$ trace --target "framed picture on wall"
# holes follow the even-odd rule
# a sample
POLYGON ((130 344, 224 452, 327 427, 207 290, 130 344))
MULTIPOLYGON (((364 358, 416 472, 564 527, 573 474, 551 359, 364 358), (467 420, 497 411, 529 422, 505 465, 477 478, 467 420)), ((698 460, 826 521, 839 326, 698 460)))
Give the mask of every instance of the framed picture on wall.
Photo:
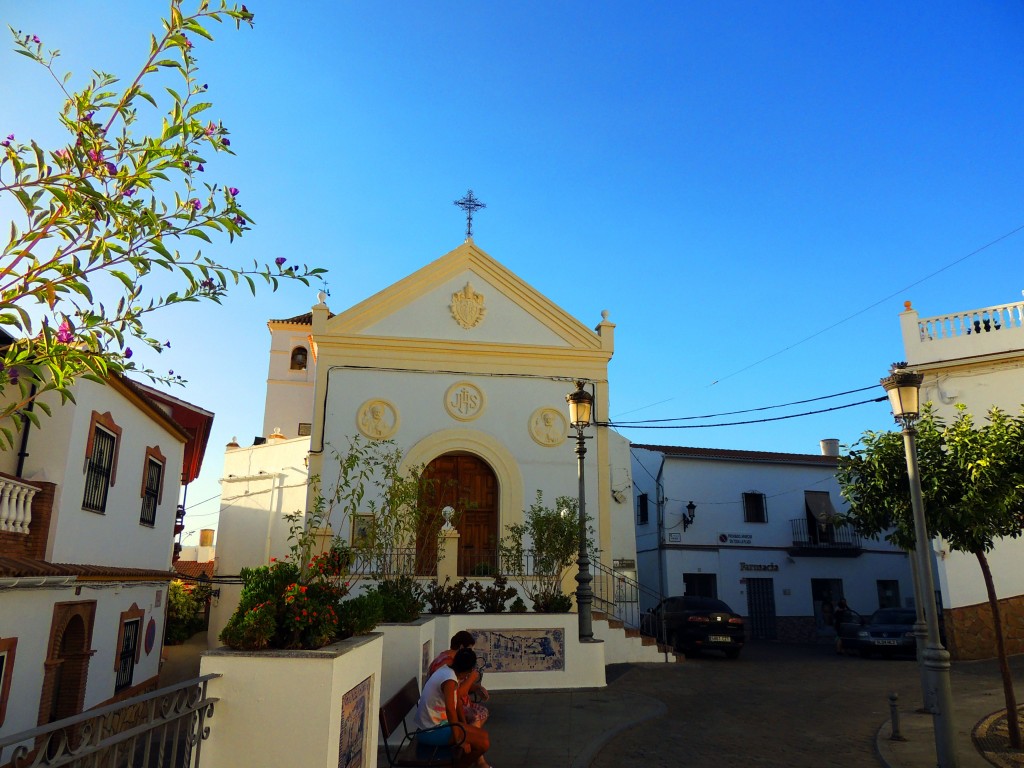
POLYGON ((373 516, 368 514, 355 514, 352 519, 351 536, 350 544, 353 549, 363 548, 368 546, 372 528, 373 516))

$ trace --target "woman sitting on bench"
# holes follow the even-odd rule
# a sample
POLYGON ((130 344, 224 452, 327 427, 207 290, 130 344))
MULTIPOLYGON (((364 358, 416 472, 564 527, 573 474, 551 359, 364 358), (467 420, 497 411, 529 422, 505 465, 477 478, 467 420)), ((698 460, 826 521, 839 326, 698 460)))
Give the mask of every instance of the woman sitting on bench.
MULTIPOLYGON (((458 695, 468 724, 484 727, 489 716, 489 710, 480 702, 489 700, 489 695, 486 689, 480 684, 481 674, 478 670, 474 670, 467 678, 459 683, 458 695)), ((442 652, 430 663, 429 674, 433 674, 439 668, 450 665, 458 650, 462 648, 468 648, 472 649, 475 644, 475 638, 470 632, 463 630, 455 633, 451 640, 451 648, 442 652)))
POLYGON ((418 703, 414 723, 417 729, 429 728, 448 723, 449 727, 416 736, 419 743, 432 746, 446 745, 456 741, 451 724, 457 724, 458 729, 465 731, 465 739, 462 745, 464 753, 456 763, 459 768, 467 768, 475 764, 479 768, 490 768, 483 756, 489 748, 489 736, 483 729, 466 723, 464 712, 458 698, 458 686, 475 670, 477 659, 475 652, 466 647, 456 652, 450 666, 441 667, 427 680, 418 703))

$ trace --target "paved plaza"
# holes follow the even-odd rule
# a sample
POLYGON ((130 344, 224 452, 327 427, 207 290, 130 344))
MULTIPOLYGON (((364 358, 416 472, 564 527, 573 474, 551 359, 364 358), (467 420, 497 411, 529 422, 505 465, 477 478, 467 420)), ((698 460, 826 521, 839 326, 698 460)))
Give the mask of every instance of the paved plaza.
MULTIPOLYGON (((730 766, 765 768, 818 768, 832 766, 889 766, 893 768, 924 768, 935 765, 931 716, 913 713, 922 704, 917 663, 910 659, 867 659, 836 655, 830 645, 753 645, 736 662, 710 655, 676 664, 611 665, 608 669, 609 687, 597 691, 498 692, 493 695, 490 760, 498 768, 525 766, 688 768, 724 768, 730 766), (906 742, 889 742, 889 693, 897 692, 906 742)), ((987 714, 1004 706, 995 661, 955 663, 951 679, 957 707, 961 768, 989 766, 969 741, 972 728, 987 714)), ((1015 680, 1024 679, 1024 657, 1014 658, 1015 680)))

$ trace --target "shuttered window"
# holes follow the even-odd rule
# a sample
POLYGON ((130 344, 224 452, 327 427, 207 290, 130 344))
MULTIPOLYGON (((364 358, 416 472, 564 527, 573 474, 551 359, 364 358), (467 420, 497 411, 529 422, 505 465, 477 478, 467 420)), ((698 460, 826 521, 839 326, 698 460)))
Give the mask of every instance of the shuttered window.
POLYGON ((161 463, 149 458, 146 463, 146 471, 142 510, 139 523, 149 526, 153 526, 155 521, 163 467, 161 463))
POLYGON ((97 426, 94 431, 91 456, 88 458, 88 462, 83 503, 83 509, 104 514, 110 484, 116 446, 116 436, 102 428, 97 426))

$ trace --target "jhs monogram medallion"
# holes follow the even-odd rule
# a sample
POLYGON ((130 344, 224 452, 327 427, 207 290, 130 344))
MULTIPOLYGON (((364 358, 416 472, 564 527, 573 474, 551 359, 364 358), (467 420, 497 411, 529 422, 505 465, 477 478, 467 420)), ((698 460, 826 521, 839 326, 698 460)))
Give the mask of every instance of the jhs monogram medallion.
POLYGON ((470 421, 476 419, 483 411, 485 404, 485 398, 483 392, 475 385, 467 381, 462 381, 454 384, 446 391, 444 404, 447 412, 452 418, 462 421, 470 421))

